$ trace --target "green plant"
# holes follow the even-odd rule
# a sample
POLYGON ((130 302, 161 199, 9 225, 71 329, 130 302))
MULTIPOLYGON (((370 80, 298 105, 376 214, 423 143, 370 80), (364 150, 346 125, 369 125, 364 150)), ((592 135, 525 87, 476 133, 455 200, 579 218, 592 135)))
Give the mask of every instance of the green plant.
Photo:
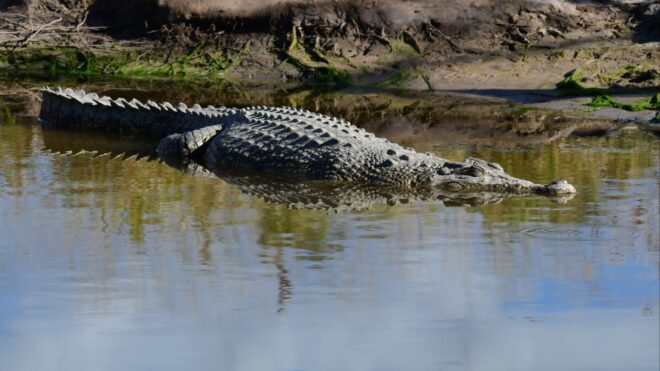
POLYGON ((587 88, 581 85, 580 82, 583 78, 583 75, 581 71, 577 69, 575 69, 564 76, 566 77, 556 84, 557 89, 559 90, 562 95, 566 96, 589 95, 600 95, 605 94, 608 90, 596 88, 587 88))
POLYGON ((601 95, 594 97, 592 101, 585 105, 596 108, 616 108, 635 112, 645 110, 660 110, 660 93, 656 93, 654 96, 647 98, 643 98, 631 103, 617 103, 611 95, 601 95))

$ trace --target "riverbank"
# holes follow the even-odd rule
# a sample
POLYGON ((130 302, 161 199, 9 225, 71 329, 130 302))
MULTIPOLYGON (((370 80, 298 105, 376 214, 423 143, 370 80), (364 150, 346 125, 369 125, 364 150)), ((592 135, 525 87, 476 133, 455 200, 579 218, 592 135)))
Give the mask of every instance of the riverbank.
MULTIPOLYGON (((511 0, 505 3, 489 0, 455 0, 439 4, 426 0, 414 0, 403 3, 387 0, 359 2, 353 0, 321 2, 307 0, 278 3, 199 1, 185 4, 179 1, 107 1, 69 2, 62 0, 0 0, 0 76, 12 79, 30 77, 47 80, 73 76, 84 81, 108 76, 135 79, 196 80, 251 88, 260 85, 278 86, 323 85, 335 88, 401 89, 456 92, 504 98, 524 103, 581 111, 596 111, 571 98, 566 105, 566 96, 630 95, 650 101, 660 88, 659 5, 648 1, 611 1, 585 4, 566 1, 511 0), (567 75, 569 84, 560 85, 567 75)), ((615 119, 645 122, 657 120, 657 109, 652 105, 642 112, 615 114, 615 119)))
MULTIPOLYGON (((619 117, 601 117, 591 112, 583 112, 586 107, 574 102, 589 100, 583 97, 576 97, 542 103, 522 104, 508 99, 453 92, 434 92, 399 89, 346 87, 330 89, 326 87, 246 87, 228 84, 220 85, 207 82, 186 81, 118 79, 82 81, 74 79, 61 79, 54 83, 67 87, 76 86, 87 91, 118 98, 161 101, 176 103, 240 107, 257 105, 274 106, 287 106, 320 112, 345 119, 377 135, 398 143, 484 144, 502 147, 535 145, 554 142, 568 137, 615 136, 624 132, 639 131, 660 137, 660 125, 648 124, 640 120, 624 120, 619 117), (574 107, 553 106, 573 101, 574 107)), ((29 123, 31 117, 38 117, 41 102, 40 98, 43 81, 22 80, 13 82, 0 80, 0 123, 29 123)), ((646 110, 629 114, 646 114, 646 110)), ((620 114, 627 111, 617 110, 620 114)))

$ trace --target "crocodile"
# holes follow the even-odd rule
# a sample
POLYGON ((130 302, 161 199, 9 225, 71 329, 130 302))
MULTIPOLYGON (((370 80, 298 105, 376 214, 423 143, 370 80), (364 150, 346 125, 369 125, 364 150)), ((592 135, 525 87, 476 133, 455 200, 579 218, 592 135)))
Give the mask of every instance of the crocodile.
POLYGON ((193 105, 189 107, 182 103, 175 107, 171 103, 142 102, 138 100, 114 99, 81 90, 43 88, 40 121, 45 128, 58 128, 82 130, 94 130, 124 135, 149 137, 160 141, 156 150, 161 159, 184 167, 191 163, 200 163, 214 173, 227 169, 237 169, 264 174, 274 174, 294 180, 322 180, 401 189, 434 189, 442 192, 473 194, 481 192, 512 195, 535 194, 553 197, 571 196, 576 192, 576 188, 565 180, 555 180, 547 184, 540 184, 510 176, 499 164, 471 157, 461 163, 447 160, 430 153, 422 153, 376 136, 342 119, 308 111, 286 107, 265 107, 261 106, 240 108, 193 105))
MULTIPOLYGON (((459 192, 444 192, 438 189, 422 187, 413 189, 399 189, 346 182, 337 184, 331 182, 307 181, 299 181, 281 176, 233 169, 216 169, 215 173, 194 161, 183 163, 175 158, 163 158, 164 163, 189 176, 210 179, 219 179, 237 188, 240 192, 260 199, 268 203, 282 205, 292 209, 306 209, 336 212, 368 210, 378 206, 432 202, 440 202, 447 207, 467 206, 479 207, 500 202, 516 195, 482 192, 473 193, 459 192)), ((146 138, 112 135, 100 135, 94 132, 61 130, 56 129, 42 131, 44 149, 53 153, 91 158, 106 157, 108 161, 141 161, 148 162, 160 159, 154 150, 159 141, 146 138)), ((554 201, 568 201, 566 197, 558 198, 554 197, 554 201)))

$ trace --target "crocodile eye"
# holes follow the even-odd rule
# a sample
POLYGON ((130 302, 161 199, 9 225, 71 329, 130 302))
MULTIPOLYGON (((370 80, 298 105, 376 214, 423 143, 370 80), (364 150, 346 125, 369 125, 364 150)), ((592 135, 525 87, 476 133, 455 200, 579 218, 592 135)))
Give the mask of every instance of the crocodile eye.
POLYGON ((484 168, 478 165, 473 165, 468 169, 469 171, 469 175, 476 177, 480 177, 485 175, 486 172, 484 168))
POLYGON ((459 174, 466 175, 474 177, 480 177, 485 175, 486 171, 482 166, 476 164, 462 169, 458 172, 459 174))
POLYGON ((494 162, 490 162, 489 164, 488 162, 488 166, 497 170, 503 171, 503 167, 499 164, 494 162))

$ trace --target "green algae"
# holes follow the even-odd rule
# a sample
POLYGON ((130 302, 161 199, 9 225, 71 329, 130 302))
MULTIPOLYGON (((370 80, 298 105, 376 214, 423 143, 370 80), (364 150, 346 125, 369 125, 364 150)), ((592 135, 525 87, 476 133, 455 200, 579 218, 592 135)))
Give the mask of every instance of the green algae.
POLYGON ((566 96, 594 95, 602 95, 607 93, 607 89, 593 88, 589 88, 585 87, 580 83, 584 77, 582 73, 578 68, 566 74, 562 80, 556 84, 556 88, 560 91, 561 95, 566 96))
POLYGON ((175 51, 156 48, 144 51, 127 48, 119 48, 113 51, 96 52, 72 46, 62 47, 45 47, 6 52, 0 59, 0 76, 29 76, 33 75, 51 78, 71 76, 93 76, 98 75, 111 76, 176 78, 181 77, 220 77, 242 62, 250 53, 250 44, 249 40, 234 56, 225 51, 203 44, 185 51, 175 51))
POLYGON ((634 112, 646 110, 660 110, 660 93, 656 93, 653 97, 642 98, 630 103, 620 103, 614 100, 614 98, 610 95, 599 95, 593 98, 593 100, 585 105, 596 108, 616 108, 634 112))

